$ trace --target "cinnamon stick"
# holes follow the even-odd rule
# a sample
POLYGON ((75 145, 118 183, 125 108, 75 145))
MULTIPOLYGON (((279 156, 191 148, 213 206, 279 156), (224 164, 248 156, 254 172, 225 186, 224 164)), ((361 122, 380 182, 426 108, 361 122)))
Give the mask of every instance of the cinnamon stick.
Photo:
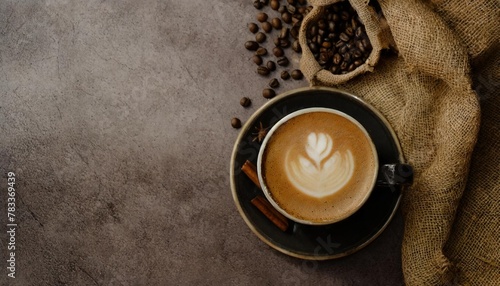
POLYGON ((263 197, 258 195, 253 199, 251 201, 252 204, 256 207, 272 222, 279 228, 283 231, 286 231, 288 227, 288 221, 286 217, 285 217, 280 213, 263 197))
POLYGON ((246 160, 246 161, 241 168, 241 169, 249 178, 255 185, 261 189, 261 186, 258 177, 256 167, 253 163, 248 160, 246 160))

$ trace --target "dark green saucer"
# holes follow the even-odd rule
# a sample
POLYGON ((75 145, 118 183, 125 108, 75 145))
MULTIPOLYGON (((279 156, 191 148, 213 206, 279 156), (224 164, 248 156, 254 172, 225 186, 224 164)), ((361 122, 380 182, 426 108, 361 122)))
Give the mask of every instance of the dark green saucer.
POLYGON ((232 192, 236 205, 242 217, 253 232, 266 243, 277 250, 289 255, 305 259, 320 260, 338 258, 355 252, 373 241, 385 228, 392 218, 399 204, 401 196, 401 187, 375 187, 370 197, 360 210, 345 220, 333 224, 321 226, 314 226, 301 224, 290 221, 290 226, 286 232, 281 231, 256 208, 249 202, 257 195, 265 196, 240 169, 244 162, 248 160, 256 164, 260 143, 254 139, 257 126, 271 127, 280 119, 290 113, 304 108, 317 107, 324 107, 339 110, 351 116, 361 123, 368 132, 376 147, 380 165, 404 162, 400 147, 395 134, 387 122, 380 113, 371 106, 355 96, 340 90, 328 88, 300 88, 280 95, 270 101, 253 114, 243 127, 237 140, 232 154, 230 176, 232 192))

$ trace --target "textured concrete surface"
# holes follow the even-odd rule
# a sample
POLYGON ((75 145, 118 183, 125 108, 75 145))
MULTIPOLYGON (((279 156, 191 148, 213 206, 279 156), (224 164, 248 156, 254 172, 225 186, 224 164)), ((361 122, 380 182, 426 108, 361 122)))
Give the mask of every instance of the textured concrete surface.
MULTIPOLYGON (((0 2, 0 128, 1 214, 1 285, 313 285, 402 285, 400 252, 402 220, 399 214, 384 233, 372 244, 360 252, 344 259, 319 263, 308 263, 276 252, 259 240, 246 226, 234 206, 229 185, 229 159, 237 131, 230 127, 230 117, 239 116, 243 121, 266 101, 260 94, 267 81, 257 76, 249 53, 242 47, 245 41, 252 38, 245 25, 256 15, 251 1, 137 0, 70 1, 66 0, 24 1, 4 0, 0 2), (7 209, 7 171, 15 171, 17 192, 16 279, 7 278, 7 209), (253 99, 252 108, 244 109, 238 103, 242 95, 253 99)), ((279 92, 308 84, 305 82, 287 82, 279 92)))

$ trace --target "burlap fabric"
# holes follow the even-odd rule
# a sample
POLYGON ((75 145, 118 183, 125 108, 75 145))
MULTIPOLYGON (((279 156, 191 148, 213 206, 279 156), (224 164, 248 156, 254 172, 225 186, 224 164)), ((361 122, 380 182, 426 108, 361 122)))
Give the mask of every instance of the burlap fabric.
MULTIPOLYGON (((398 55, 383 52, 372 72, 329 82, 316 71, 305 74, 313 85, 338 86, 362 97, 381 111, 393 126, 400 140, 406 160, 415 167, 415 184, 405 193, 402 206, 405 223, 405 230, 402 248, 403 275, 407 285, 500 285, 500 102, 498 96, 500 85, 500 52, 499 47, 500 9, 498 0, 460 1, 378 0, 398 51, 398 55), (471 162, 471 158, 478 135, 480 120, 482 120, 478 143, 471 162), (479 103, 483 108, 481 117, 479 103)), ((349 0, 361 16, 363 9, 371 9, 364 0, 349 0)), ((304 55, 301 59, 301 68, 308 70, 312 65, 307 49, 303 44, 304 55)), ((305 41, 305 24, 316 14, 311 14, 304 20, 300 36, 301 44, 305 41)), ((384 39, 383 27, 378 34, 381 43, 392 41, 384 39)), ((327 5, 338 1, 321 0, 313 4, 327 5)))

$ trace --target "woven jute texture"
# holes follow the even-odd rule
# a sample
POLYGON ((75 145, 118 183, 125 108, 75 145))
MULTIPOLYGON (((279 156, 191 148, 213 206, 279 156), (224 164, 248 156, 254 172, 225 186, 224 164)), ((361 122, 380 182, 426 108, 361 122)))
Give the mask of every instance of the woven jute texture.
MULTIPOLYGON (((405 224, 402 252, 403 273, 406 285, 500 285, 500 101, 499 97, 500 85, 500 9, 498 0, 451 1, 397 0, 378 0, 390 32, 390 39, 383 38, 386 33, 379 33, 380 43, 394 41, 398 53, 382 52, 371 72, 329 81, 325 78, 318 79, 319 71, 308 77, 312 85, 333 85, 349 91, 363 98, 381 111, 394 128, 401 143, 405 158, 415 169, 415 183, 404 193, 402 208, 405 224)), ((361 16, 363 9, 371 10, 366 1, 350 1, 361 16)), ((301 67, 313 66, 303 45, 304 54, 301 60, 301 67)), ((300 39, 304 39, 306 18, 301 29, 300 39)), ((320 6, 338 1, 321 0, 320 6)), ((366 26, 367 32, 373 28, 366 26)), ((387 30, 383 27, 375 31, 387 30)))
MULTIPOLYGON (((306 78, 314 85, 335 86, 359 75, 373 70, 379 59, 381 50, 390 47, 392 43, 392 39, 386 25, 381 23, 379 17, 373 8, 366 5, 363 0, 351 0, 350 2, 354 9, 356 9, 359 17, 365 26, 367 35, 369 38, 373 48, 372 52, 364 64, 355 69, 352 73, 335 75, 328 71, 323 69, 316 61, 312 52, 307 48, 302 50, 302 55, 300 65, 302 71, 306 78)), ((310 3, 314 6, 304 19, 299 32, 299 42, 302 47, 307 47, 307 42, 306 33, 310 23, 315 22, 323 15, 325 11, 324 7, 331 4, 343 1, 341 0, 311 0, 310 3)))

